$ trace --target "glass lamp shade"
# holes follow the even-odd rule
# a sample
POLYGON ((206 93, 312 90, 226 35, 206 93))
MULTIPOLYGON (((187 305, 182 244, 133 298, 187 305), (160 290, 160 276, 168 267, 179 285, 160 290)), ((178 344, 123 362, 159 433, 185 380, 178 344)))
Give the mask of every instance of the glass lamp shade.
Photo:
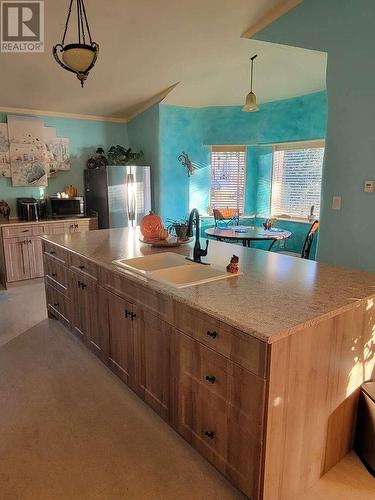
POLYGON ((91 65, 95 57, 96 51, 93 47, 89 45, 79 44, 71 44, 65 46, 62 55, 62 59, 64 64, 73 71, 77 73, 85 73, 86 71, 91 65))
POLYGON ((252 92, 250 92, 246 97, 246 101, 244 107, 243 105, 242 111, 247 112, 255 112, 259 111, 259 107, 257 105, 256 99, 256 95, 252 92))

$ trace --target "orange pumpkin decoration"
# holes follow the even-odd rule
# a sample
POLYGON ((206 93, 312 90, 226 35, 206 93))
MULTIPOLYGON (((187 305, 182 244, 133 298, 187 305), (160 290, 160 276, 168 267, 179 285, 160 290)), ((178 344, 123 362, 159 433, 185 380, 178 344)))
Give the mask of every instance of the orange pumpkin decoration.
POLYGON ((169 233, 164 227, 159 230, 159 236, 160 240, 166 240, 168 238, 169 234, 169 233))
POLYGON ((155 240, 160 238, 159 234, 160 230, 164 229, 163 222, 159 216, 150 211, 150 213, 142 218, 140 225, 140 230, 145 240, 155 240))

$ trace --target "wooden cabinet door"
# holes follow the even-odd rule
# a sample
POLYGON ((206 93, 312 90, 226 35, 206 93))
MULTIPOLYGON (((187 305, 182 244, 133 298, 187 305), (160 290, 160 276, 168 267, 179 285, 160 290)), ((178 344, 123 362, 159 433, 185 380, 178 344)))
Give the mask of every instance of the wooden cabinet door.
POLYGON ((135 363, 137 371, 137 391, 140 395, 160 416, 166 420, 170 420, 171 416, 171 389, 172 385, 171 362, 171 333, 172 327, 148 311, 142 309, 136 319, 135 323, 136 327, 135 336, 135 363))
POLYGON ((29 256, 28 241, 23 238, 6 238, 4 241, 4 252, 6 265, 7 279, 8 282, 12 282, 29 279, 30 275, 29 256))
POLYGON ((77 273, 70 271, 70 278, 72 309, 72 328, 74 333, 86 343, 90 346, 92 342, 95 342, 95 336, 98 329, 98 286, 96 281, 87 277, 83 277, 77 273))
POLYGON ((102 338, 108 337, 108 365, 125 383, 134 388, 134 382, 135 378, 134 369, 134 327, 136 316, 134 305, 127 301, 107 291, 100 290, 101 304, 100 308, 101 320, 101 331, 107 331, 107 334, 101 335, 102 338), (101 305, 105 302, 105 305, 101 305))
POLYGON ((30 278, 35 278, 44 276, 43 259, 43 253, 42 242, 39 237, 34 237, 28 240, 28 252, 30 272, 30 278))

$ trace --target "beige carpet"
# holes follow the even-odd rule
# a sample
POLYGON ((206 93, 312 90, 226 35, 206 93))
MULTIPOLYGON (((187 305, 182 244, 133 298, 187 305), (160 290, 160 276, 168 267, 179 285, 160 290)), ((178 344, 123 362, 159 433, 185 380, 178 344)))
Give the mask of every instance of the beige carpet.
POLYGON ((219 500, 242 498, 214 469, 193 450, 149 408, 144 404, 102 364, 54 320, 44 321, 0 348, 0 500, 112 499, 191 499, 219 500))
POLYGON ((45 306, 44 284, 41 282, 33 282, 26 285, 12 287, 8 290, 4 290, 0 284, 0 347, 13 338, 29 329, 47 317, 47 312, 45 306))

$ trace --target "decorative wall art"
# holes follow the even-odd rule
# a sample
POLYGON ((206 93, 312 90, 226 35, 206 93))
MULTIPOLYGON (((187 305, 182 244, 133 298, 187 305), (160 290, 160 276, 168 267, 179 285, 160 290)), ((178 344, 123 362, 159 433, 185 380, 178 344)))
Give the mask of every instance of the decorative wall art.
POLYGON ((182 166, 186 168, 188 173, 188 177, 189 177, 195 173, 193 172, 197 169, 196 168, 191 161, 187 153, 183 152, 178 156, 178 161, 180 161, 182 165, 182 166))
POLYGON ((47 178, 61 171, 70 170, 70 156, 69 139, 57 137, 55 128, 49 127, 44 127, 42 119, 33 117, 8 115, 8 124, 0 124, 0 176, 11 177, 13 186, 47 186, 47 178))
POLYGON ((11 177, 10 161, 9 154, 9 148, 8 129, 6 123, 0 123, 0 177, 11 177))
POLYGON ((43 136, 43 124, 42 120, 34 117, 14 116, 8 115, 8 130, 10 146, 10 157, 12 180, 13 186, 47 186, 48 164, 46 160, 46 149, 43 136))

